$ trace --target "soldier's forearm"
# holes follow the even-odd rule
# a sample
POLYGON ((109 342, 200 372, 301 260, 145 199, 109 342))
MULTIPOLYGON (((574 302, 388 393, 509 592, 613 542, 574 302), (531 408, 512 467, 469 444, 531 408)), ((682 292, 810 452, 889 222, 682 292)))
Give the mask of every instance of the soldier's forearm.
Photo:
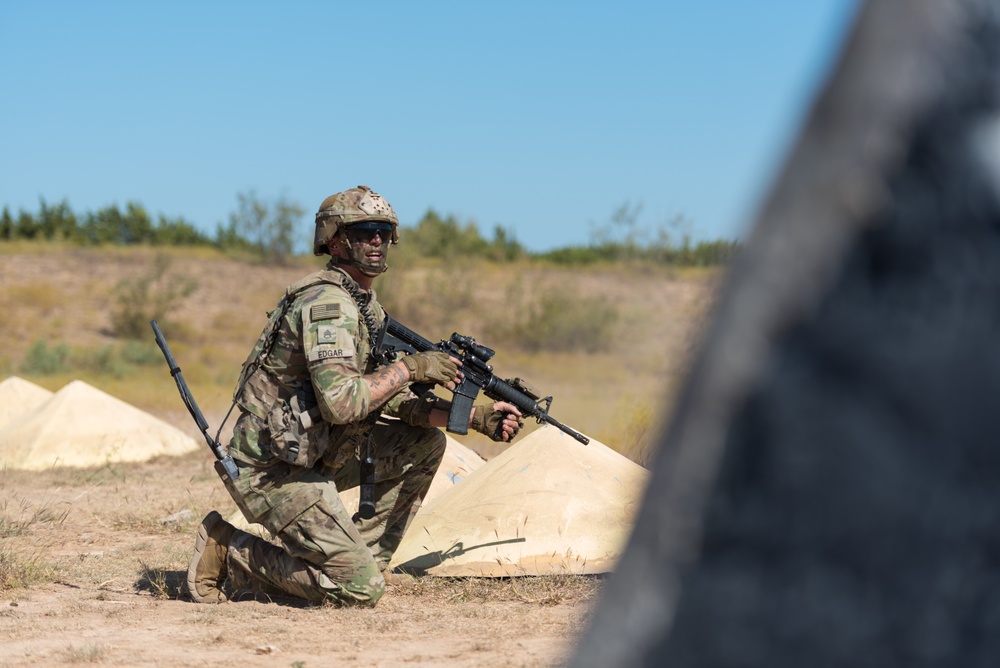
POLYGON ((410 373, 400 360, 371 374, 366 375, 361 378, 369 385, 371 396, 371 407, 380 406, 405 387, 410 378, 410 373))
POLYGON ((443 428, 447 427, 451 405, 451 402, 443 399, 438 401, 438 403, 431 411, 429 415, 429 422, 432 427, 443 428))

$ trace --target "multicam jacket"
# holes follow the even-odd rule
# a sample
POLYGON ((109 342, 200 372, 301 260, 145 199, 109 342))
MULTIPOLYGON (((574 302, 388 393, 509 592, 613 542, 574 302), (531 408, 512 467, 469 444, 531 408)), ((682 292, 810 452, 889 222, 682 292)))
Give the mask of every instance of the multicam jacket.
MULTIPOLYGON (((233 457, 255 465, 266 465, 276 458, 294 464, 311 467, 319 460, 336 469, 354 456, 372 424, 365 418, 378 407, 371 404, 370 387, 360 376, 373 370, 369 366, 370 343, 362 315, 346 285, 358 294, 362 304, 367 303, 377 326, 386 316, 373 291, 365 292, 345 273, 329 263, 326 269, 310 275, 288 287, 244 365, 235 400, 244 414, 254 415, 253 428, 236 429, 230 448, 233 457), (275 337, 269 353, 255 366, 270 334, 275 337)), ((382 407, 382 412, 411 421, 412 407, 403 404, 422 401, 405 389, 382 407)))

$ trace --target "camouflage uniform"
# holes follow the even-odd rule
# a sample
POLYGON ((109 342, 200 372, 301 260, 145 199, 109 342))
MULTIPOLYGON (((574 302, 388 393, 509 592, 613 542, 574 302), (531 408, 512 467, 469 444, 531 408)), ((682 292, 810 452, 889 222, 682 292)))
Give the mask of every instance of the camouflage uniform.
POLYGON ((232 586, 259 591, 280 591, 309 600, 372 605, 384 594, 383 571, 426 493, 443 456, 446 440, 442 432, 428 426, 429 402, 405 390, 390 399, 374 425, 366 418, 372 410, 369 386, 360 376, 370 372, 368 331, 347 285, 367 304, 377 324, 386 317, 373 292, 364 292, 348 275, 332 264, 288 287, 284 301, 270 315, 269 321, 243 369, 250 376, 236 399, 241 411, 229 447, 241 471, 230 491, 248 521, 261 524, 281 541, 281 547, 241 531, 229 543, 226 564, 232 586), (337 491, 359 485, 359 463, 368 435, 376 462, 375 517, 365 521, 344 506, 337 491), (271 331, 276 331, 273 347, 257 370, 253 366, 271 331))

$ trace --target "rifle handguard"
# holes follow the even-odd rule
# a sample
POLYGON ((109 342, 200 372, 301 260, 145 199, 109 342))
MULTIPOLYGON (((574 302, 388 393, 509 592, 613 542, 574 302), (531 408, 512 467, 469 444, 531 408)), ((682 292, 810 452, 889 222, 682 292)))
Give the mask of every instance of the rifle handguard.
MULTIPOLYGON (((503 441, 503 422, 507 413, 503 411, 495 410, 492 404, 479 404, 474 407, 470 427, 474 430, 487 436, 493 440, 498 442, 503 441)), ((518 432, 516 429, 514 435, 518 432)))

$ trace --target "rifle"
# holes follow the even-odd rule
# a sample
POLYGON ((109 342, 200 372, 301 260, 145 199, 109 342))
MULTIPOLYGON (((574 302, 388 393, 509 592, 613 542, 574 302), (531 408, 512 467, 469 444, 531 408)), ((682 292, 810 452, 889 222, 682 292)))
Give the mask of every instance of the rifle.
POLYGON ((217 433, 215 439, 208 434, 208 424, 193 397, 174 358, 164 337, 155 320, 149 322, 153 330, 156 342, 164 356, 171 374, 174 378, 183 402, 194 419, 216 458, 214 466, 216 471, 225 484, 240 477, 234 461, 219 442, 217 433))
MULTIPOLYGON (((435 344, 386 315, 385 320, 376 338, 376 350, 372 352, 381 363, 388 364, 394 362, 400 353, 410 354, 431 350, 443 351, 462 361, 464 378, 455 389, 447 426, 447 431, 459 434, 467 434, 470 413, 477 395, 481 390, 488 398, 513 404, 525 415, 556 427, 586 446, 590 439, 548 415, 553 397, 542 398, 528 383, 519 378, 502 380, 493 375, 493 367, 488 363, 495 354, 494 350, 476 343, 475 339, 455 333, 448 339, 435 344)), ((431 385, 419 384, 410 387, 415 393, 421 394, 429 390, 431 385)))

